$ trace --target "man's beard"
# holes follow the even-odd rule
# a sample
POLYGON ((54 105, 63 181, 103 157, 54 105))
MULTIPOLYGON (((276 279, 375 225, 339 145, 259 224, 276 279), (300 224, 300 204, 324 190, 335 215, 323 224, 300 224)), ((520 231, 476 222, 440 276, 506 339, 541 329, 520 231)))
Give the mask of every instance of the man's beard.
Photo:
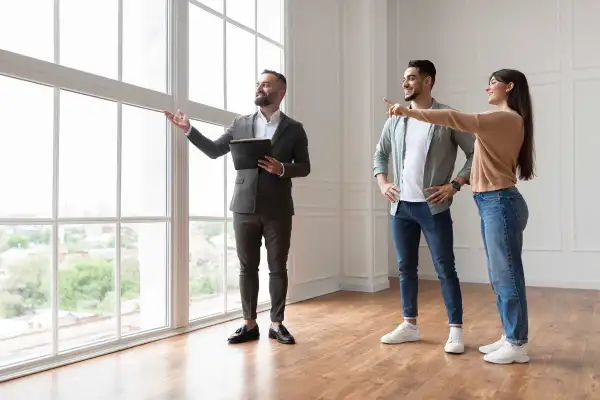
POLYGON ((256 97, 254 102, 256 106, 263 107, 272 104, 267 94, 263 93, 262 92, 262 97, 256 97))
POLYGON ((421 91, 416 88, 413 88, 413 92, 407 96, 404 97, 404 101, 412 101, 418 97, 421 93, 421 91))
POLYGON ((417 98, 420 93, 413 91, 413 93, 405 97, 404 100, 407 102, 412 101, 417 98))

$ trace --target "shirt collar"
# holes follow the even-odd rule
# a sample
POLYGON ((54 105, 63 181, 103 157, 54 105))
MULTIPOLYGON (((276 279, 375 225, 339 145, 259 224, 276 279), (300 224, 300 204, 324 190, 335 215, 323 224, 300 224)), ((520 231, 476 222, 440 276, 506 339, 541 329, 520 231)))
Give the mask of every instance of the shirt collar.
MULTIPOLYGON (((439 104, 436 100, 436 99, 432 97, 432 103, 429 109, 437 109, 439 108, 439 104)), ((408 109, 412 109, 412 105, 411 103, 408 107, 408 109)))
MULTIPOLYGON (((278 123, 281 117, 281 113, 280 110, 278 110, 272 114, 270 123, 271 122, 276 123, 277 121, 278 123)), ((263 111, 259 110, 258 114, 261 119, 266 123, 268 123, 268 122, 265 116, 262 112, 263 111)))

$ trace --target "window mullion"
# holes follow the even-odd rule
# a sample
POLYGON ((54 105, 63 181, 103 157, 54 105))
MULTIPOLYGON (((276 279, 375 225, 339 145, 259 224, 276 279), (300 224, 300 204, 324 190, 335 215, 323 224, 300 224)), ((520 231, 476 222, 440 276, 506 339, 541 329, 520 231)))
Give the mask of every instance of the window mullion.
POLYGON ((254 0, 255 13, 254 18, 254 23, 255 31, 254 35, 255 47, 255 79, 258 79, 258 72, 259 74, 258 67, 259 63, 258 62, 258 0, 254 0))
MULTIPOLYGON (((172 226, 171 247, 172 251, 171 260, 171 328, 181 328, 187 326, 189 317, 189 206, 188 159, 188 143, 181 131, 169 124, 168 130, 171 140, 171 188, 172 226)), ((185 110, 189 100, 189 56, 188 52, 189 32, 189 2, 185 0, 171 0, 172 9, 169 22, 170 40, 171 49, 170 53, 171 77, 174 110, 180 109, 185 110)))
MULTIPOLYGON (((121 216, 122 170, 122 112, 123 106, 121 100, 117 104, 117 165, 116 212, 117 218, 115 238, 115 267, 114 288, 116 332, 117 339, 120 339, 122 334, 121 314, 121 224, 120 220, 121 216)), ((123 0, 118 0, 118 80, 122 82, 123 68, 123 0)))
MULTIPOLYGON (((223 301, 223 313, 227 313, 228 306, 227 295, 228 297, 227 286, 227 222, 226 218, 227 214, 227 164, 226 159, 228 155, 224 157, 224 188, 223 186, 224 194, 224 201, 225 205, 224 210, 224 214, 225 220, 223 221, 224 231, 224 243, 223 247, 224 253, 222 260, 224 264, 222 271, 223 277, 222 275, 223 301)), ((224 106, 225 111, 228 109, 227 87, 228 89, 227 80, 227 23, 226 18, 223 18, 223 76, 224 106)), ((223 0, 223 9, 224 15, 227 15, 227 0, 223 0)))
MULTIPOLYGON (((57 220, 58 218, 59 172, 59 129, 60 107, 60 90, 54 87, 53 144, 53 178, 52 201, 52 237, 51 282, 51 308, 52 330, 52 356, 58 355, 58 345, 59 337, 58 332, 59 286, 59 270, 58 266, 59 260, 59 229, 57 220)), ((59 65, 60 59, 60 0, 54 0, 54 62, 59 65)))

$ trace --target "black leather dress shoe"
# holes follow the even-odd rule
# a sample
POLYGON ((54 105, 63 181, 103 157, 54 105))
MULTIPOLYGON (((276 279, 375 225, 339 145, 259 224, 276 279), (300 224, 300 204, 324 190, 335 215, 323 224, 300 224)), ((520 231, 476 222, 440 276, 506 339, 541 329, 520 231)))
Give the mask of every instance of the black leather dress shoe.
POLYGON ((260 334, 258 325, 249 330, 246 325, 239 328, 227 339, 230 344, 235 344, 242 343, 254 340, 259 340, 260 334))
POLYGON ((272 339, 276 339, 279 343, 286 344, 295 344, 295 339, 283 324, 276 327, 270 327, 268 336, 272 339))

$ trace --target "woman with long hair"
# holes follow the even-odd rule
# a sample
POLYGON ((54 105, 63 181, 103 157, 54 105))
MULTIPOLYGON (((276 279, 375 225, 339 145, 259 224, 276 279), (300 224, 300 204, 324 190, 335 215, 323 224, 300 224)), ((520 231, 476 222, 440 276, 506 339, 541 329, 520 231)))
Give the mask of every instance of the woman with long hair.
POLYGON ((527 350, 528 336, 528 313, 522 256, 523 234, 529 215, 527 203, 516 187, 517 179, 528 180, 534 178, 534 153, 532 108, 528 81, 522 72, 510 69, 502 69, 491 74, 487 90, 488 102, 498 108, 492 111, 474 114, 462 113, 454 110, 410 109, 398 104, 392 104, 388 114, 410 117, 433 124, 447 126, 462 131, 473 132, 476 138, 474 156, 470 180, 474 198, 481 218, 481 231, 487 258, 489 279, 495 293, 504 335, 496 342, 479 348, 487 362, 502 364, 529 362, 527 350))

